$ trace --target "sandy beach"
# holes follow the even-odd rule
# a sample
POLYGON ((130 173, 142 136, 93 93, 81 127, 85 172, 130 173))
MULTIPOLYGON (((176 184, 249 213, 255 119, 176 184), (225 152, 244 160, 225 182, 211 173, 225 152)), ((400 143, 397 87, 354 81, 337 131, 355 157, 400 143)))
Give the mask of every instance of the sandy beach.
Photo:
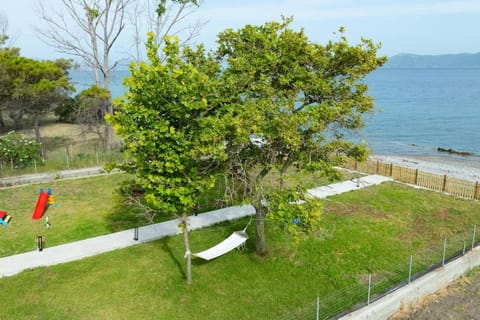
POLYGON ((475 181, 480 181, 480 157, 461 157, 431 156, 401 156, 379 155, 373 155, 370 159, 380 161, 384 163, 389 163, 435 174, 446 175, 464 180, 475 181))

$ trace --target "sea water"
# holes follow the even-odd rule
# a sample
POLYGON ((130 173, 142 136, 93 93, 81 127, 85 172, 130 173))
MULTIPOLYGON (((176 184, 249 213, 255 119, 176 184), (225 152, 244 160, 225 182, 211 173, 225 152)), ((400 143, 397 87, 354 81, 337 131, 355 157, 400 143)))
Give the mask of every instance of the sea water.
MULTIPOLYGON (((369 89, 369 94, 375 99, 375 112, 365 118, 366 127, 355 134, 357 139, 364 140, 368 143, 374 154, 422 156, 442 155, 437 152, 437 148, 450 149, 480 155, 480 69, 421 69, 417 68, 407 69, 382 68, 368 75, 366 79, 369 89)), ((70 74, 77 88, 77 93, 94 82, 91 72, 81 71, 75 71, 70 74)), ((115 72, 112 79, 111 90, 114 98, 122 95, 125 91, 121 79, 129 75, 128 71, 124 70, 115 72)))
POLYGON ((374 114, 366 118, 366 125, 360 134, 369 144, 374 153, 378 154, 401 155, 435 155, 438 148, 448 149, 480 155, 480 69, 396 69, 382 68, 370 74, 366 80, 369 87, 369 93, 374 99, 376 107, 374 114))

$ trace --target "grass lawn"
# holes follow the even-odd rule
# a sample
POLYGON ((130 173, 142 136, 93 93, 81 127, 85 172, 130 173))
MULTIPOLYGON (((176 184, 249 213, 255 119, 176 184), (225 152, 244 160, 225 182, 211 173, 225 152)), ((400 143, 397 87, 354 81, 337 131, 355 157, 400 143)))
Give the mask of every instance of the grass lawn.
MULTIPOLYGON (((127 208, 114 207, 113 192, 120 182, 130 179, 131 175, 123 174, 111 174, 95 177, 90 177, 78 179, 58 180, 52 182, 4 189, 0 189, 0 211, 5 210, 14 218, 8 227, 0 226, 0 234, 4 242, 0 247, 0 257, 28 251, 35 250, 37 245, 37 236, 42 235, 46 240, 46 246, 53 246, 64 243, 109 233, 147 224, 147 221, 127 208), (58 206, 49 207, 41 220, 31 220, 40 187, 46 189, 51 188, 58 206), (52 228, 47 229, 44 222, 47 215, 52 228)), ((216 209, 221 205, 217 198, 222 196, 222 192, 212 192, 201 201, 200 212, 216 209)), ((324 179, 318 179, 311 175, 302 175, 302 181, 310 187, 327 184, 332 181, 324 179)), ((299 183, 298 174, 288 175, 288 184, 294 185, 299 183)), ((159 216, 155 218, 155 222, 171 219, 171 216, 159 216)))
MULTIPOLYGON (((282 231, 283 226, 267 224, 267 236, 270 252, 267 257, 259 258, 254 253, 254 228, 248 229, 251 239, 245 252, 235 251, 208 263, 194 258, 192 286, 186 286, 184 278, 184 252, 181 235, 57 266, 30 270, 16 276, 0 279, 0 291, 9 303, 3 303, 1 317, 7 314, 9 319, 276 319, 300 309, 320 296, 323 309, 332 313, 340 305, 347 305, 360 301, 348 296, 364 286, 370 272, 374 279, 388 279, 396 274, 400 266, 405 266, 405 278, 409 258, 412 253, 417 264, 441 259, 441 251, 426 250, 434 246, 439 248, 447 236, 450 245, 461 245, 464 238, 471 239, 471 227, 480 222, 478 202, 463 200, 428 191, 415 189, 394 183, 385 184, 329 198, 325 201, 324 229, 295 245, 282 231), (326 297, 338 297, 334 302, 326 297)), ((202 250, 222 240, 233 231, 244 227, 248 220, 241 220, 191 232, 192 251, 202 250)))
POLYGON ((111 193, 119 183, 129 177, 125 174, 112 174, 101 176, 69 180, 57 180, 52 182, 12 188, 0 189, 0 210, 5 210, 14 218, 8 227, 0 227, 0 234, 3 240, 0 246, 0 256, 4 256, 36 249, 36 239, 38 235, 44 235, 47 247, 116 231, 124 225, 129 226, 125 221, 119 222, 115 221, 115 217, 112 213, 113 198, 111 193), (39 188, 47 189, 51 188, 58 206, 49 207, 42 220, 35 220, 31 219, 37 199, 39 188), (49 217, 51 228, 47 229, 45 225, 45 216, 49 217))

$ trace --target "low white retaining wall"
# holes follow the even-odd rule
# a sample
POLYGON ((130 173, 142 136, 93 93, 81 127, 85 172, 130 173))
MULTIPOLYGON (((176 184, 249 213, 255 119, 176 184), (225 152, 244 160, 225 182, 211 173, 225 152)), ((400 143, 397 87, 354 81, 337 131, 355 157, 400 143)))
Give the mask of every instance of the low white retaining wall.
POLYGON ((480 247, 476 247, 463 256, 419 278, 407 285, 361 309, 355 311, 338 319, 344 320, 349 319, 361 320, 365 319, 374 320, 379 320, 386 319, 399 310, 402 303, 406 304, 413 303, 425 296, 431 294, 447 285, 475 267, 480 265, 480 247))
POLYGON ((55 172, 32 174, 17 176, 0 178, 0 188, 33 184, 52 181, 59 179, 65 179, 74 178, 85 177, 103 174, 106 174, 102 167, 93 167, 89 168, 77 169, 70 170, 66 170, 55 172))

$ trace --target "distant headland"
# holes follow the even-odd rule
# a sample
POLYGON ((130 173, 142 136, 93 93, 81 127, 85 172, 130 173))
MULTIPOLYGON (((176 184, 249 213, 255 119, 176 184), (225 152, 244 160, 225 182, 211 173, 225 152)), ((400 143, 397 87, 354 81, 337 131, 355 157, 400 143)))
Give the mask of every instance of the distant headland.
POLYGON ((434 55, 421 55, 404 53, 395 55, 389 58, 387 62, 384 66, 384 68, 464 68, 468 69, 475 68, 480 68, 480 52, 478 53, 464 53, 456 54, 434 55))

